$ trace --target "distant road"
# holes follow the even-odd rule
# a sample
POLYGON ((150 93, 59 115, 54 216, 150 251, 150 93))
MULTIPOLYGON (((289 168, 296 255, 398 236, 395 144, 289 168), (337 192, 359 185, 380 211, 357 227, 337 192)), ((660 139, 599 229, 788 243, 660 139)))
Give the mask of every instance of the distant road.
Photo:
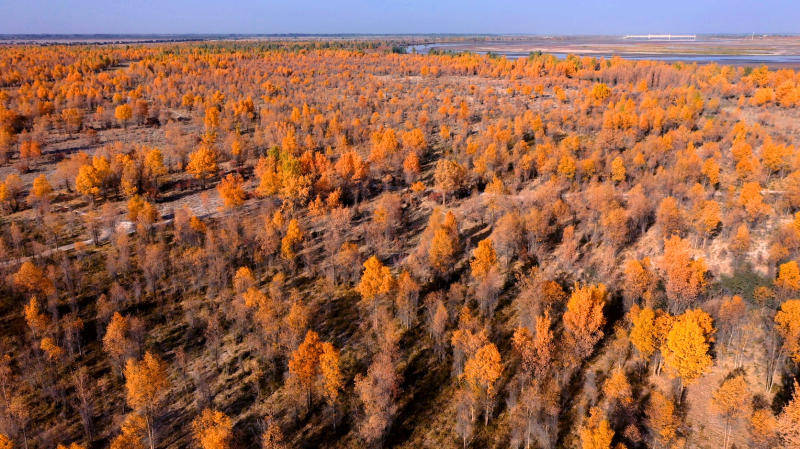
POLYGON ((661 34, 649 34, 645 35, 627 35, 623 37, 623 39, 638 40, 665 40, 670 41, 675 40, 688 41, 692 41, 696 40, 697 36, 693 34, 691 35, 683 35, 661 34))

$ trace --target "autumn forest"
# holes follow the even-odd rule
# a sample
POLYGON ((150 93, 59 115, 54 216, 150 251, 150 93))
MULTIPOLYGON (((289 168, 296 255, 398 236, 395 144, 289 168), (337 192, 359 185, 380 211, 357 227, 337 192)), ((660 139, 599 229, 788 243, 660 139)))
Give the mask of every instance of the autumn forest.
POLYGON ((517 59, 464 52, 407 53, 404 42, 378 38, 195 42, 118 45, 0 45, 0 449, 481 448, 800 448, 800 179, 799 127, 800 72, 790 69, 535 54, 517 59))

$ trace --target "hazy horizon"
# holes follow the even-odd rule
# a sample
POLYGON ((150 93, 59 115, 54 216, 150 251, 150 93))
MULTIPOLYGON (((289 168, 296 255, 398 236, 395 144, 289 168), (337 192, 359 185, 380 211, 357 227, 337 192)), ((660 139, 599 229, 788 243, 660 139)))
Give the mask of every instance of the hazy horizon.
POLYGON ((558 35, 613 35, 637 33, 748 34, 795 34, 800 22, 800 5, 788 0, 767 0, 760 2, 741 0, 678 0, 667 3, 647 4, 638 1, 624 0, 612 4, 599 0, 567 0, 559 2, 525 2, 510 0, 498 0, 489 5, 483 2, 446 0, 433 3, 411 0, 396 1, 338 0, 321 3, 307 0, 266 2, 251 0, 223 3, 206 0, 141 1, 134 4, 117 0, 82 0, 55 2, 44 0, 32 0, 24 2, 0 2, 0 35, 31 34, 170 34, 503 34, 558 35))
MULTIPOLYGON (((211 33, 197 32, 175 33, 146 32, 112 33, 108 32, 88 33, 0 33, 0 36, 61 37, 164 37, 272 37, 280 38, 285 37, 378 37, 386 36, 393 37, 417 36, 496 37, 537 37, 541 38, 560 37, 590 38, 595 37, 617 37, 632 34, 638 35, 643 33, 604 33, 589 34, 567 33, 470 33, 421 32, 397 33, 338 32, 324 33, 298 32, 272 33, 211 33)), ((674 36, 689 34, 701 37, 717 37, 722 36, 749 37, 751 33, 718 32, 714 33, 690 33, 670 33, 674 36)), ((800 36, 800 32, 771 32, 769 33, 755 33, 756 36, 800 36)), ((650 34, 671 34, 667 32, 650 34)))

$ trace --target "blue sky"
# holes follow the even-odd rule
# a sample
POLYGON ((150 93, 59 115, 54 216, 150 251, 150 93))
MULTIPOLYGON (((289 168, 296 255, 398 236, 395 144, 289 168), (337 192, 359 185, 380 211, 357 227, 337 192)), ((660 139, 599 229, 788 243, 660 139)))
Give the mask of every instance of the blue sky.
POLYGON ((409 33, 519 33, 542 34, 616 34, 658 32, 683 33, 800 33, 800 0, 635 0, 552 0, 548 1, 496 0, 334 0, 322 1, 300 0, 233 0, 223 1, 201 0, 0 0, 0 34, 39 33, 409 33))

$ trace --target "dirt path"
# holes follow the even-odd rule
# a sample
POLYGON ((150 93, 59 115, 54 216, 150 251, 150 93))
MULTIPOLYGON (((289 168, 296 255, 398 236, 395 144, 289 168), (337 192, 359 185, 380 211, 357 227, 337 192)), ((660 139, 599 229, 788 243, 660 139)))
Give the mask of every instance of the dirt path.
MULTIPOLYGON (((157 205, 159 210, 159 216, 164 219, 156 222, 152 225, 154 229, 160 229, 172 223, 174 211, 185 207, 199 218, 218 218, 228 214, 220 209, 221 202, 215 188, 189 194, 174 201, 157 205)), ((135 223, 128 220, 120 220, 112 233, 110 229, 102 229, 96 240, 91 238, 74 242, 45 250, 33 255, 16 258, 0 262, 0 268, 14 267, 32 259, 49 257, 62 252, 67 252, 75 250, 76 246, 98 246, 110 239, 115 232, 124 232, 129 235, 135 232, 136 228, 135 223)), ((258 199, 250 199, 245 205, 254 203, 258 199)))

